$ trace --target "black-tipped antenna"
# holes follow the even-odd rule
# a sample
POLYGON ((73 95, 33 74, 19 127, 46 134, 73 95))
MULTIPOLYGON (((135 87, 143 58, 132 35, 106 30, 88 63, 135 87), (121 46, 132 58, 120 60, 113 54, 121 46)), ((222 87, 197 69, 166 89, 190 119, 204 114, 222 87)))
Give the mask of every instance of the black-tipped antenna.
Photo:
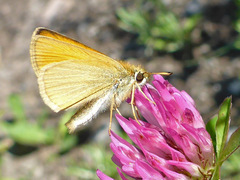
POLYGON ((157 74, 165 76, 169 76, 173 74, 172 72, 160 72, 156 73, 148 73, 151 74, 157 74))

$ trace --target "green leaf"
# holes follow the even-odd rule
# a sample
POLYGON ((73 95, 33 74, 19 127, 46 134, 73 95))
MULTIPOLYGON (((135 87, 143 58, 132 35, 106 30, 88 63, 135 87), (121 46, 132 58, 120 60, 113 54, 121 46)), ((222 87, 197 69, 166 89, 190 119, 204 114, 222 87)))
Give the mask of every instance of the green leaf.
POLYGON ((15 94, 13 94, 9 96, 8 99, 8 103, 12 112, 14 116, 14 120, 15 119, 18 121, 26 121, 26 118, 24 108, 21 100, 19 95, 15 94))
POLYGON ((44 109, 37 118, 37 123, 39 126, 43 126, 44 122, 48 119, 49 115, 49 112, 44 109))
MULTIPOLYGON (((230 120, 231 99, 231 97, 230 96, 230 98, 226 98, 220 107, 220 109, 218 115, 218 119, 217 119, 215 131, 216 131, 216 163, 212 178, 210 179, 215 180, 216 180, 220 179, 220 169, 222 162, 219 160, 221 156, 222 152, 226 142, 229 128, 230 120)), ((214 122, 215 120, 208 125, 209 129, 211 129, 210 132, 213 131, 212 127, 210 126, 213 126, 215 122, 214 122)))
POLYGON ((232 154, 231 155, 227 160, 223 162, 221 169, 221 178, 224 180, 224 179, 239 180, 240 178, 240 170, 239 172, 240 163, 239 158, 240 160, 240 149, 237 150, 232 154))
POLYGON ((53 129, 46 129, 46 130, 39 126, 35 124, 25 123, 16 123, 10 124, 5 122, 1 124, 1 129, 3 129, 8 135, 8 136, 16 142, 21 143, 19 144, 34 145, 45 144, 49 144, 53 143, 54 137, 55 137, 53 129))
POLYGON ((63 138, 61 142, 60 140, 60 153, 64 153, 67 152, 76 145, 78 140, 77 137, 78 136, 68 135, 65 137, 64 136, 64 140, 63 138))
POLYGON ((61 139, 63 138, 68 134, 69 134, 66 125, 65 127, 65 123, 66 123, 70 120, 73 115, 74 115, 75 111, 71 110, 63 114, 60 120, 58 128, 58 133, 61 139))
POLYGON ((206 129, 210 135, 211 137, 215 152, 216 154, 216 134, 215 129, 218 117, 216 116, 212 118, 206 125, 206 129))
POLYGON ((213 175, 211 179, 212 180, 219 180, 220 178, 220 166, 216 166, 214 170, 213 175))
POLYGON ((236 150, 240 147, 240 128, 238 128, 231 136, 227 144, 224 148, 222 154, 221 152, 220 161, 224 162, 222 161, 224 161, 236 150))
POLYGON ((180 22, 181 18, 171 11, 162 1, 153 0, 151 1, 136 1, 135 5, 131 8, 119 8, 117 11, 117 15, 119 19, 119 26, 126 31, 139 35, 137 41, 138 43, 146 46, 146 52, 150 52, 150 55, 153 50, 158 50, 170 52, 174 52, 178 50, 183 49, 185 45, 191 43, 191 34, 194 29, 198 23, 201 17, 200 15, 197 15, 185 18, 184 22, 180 22))
POLYGON ((216 152, 217 160, 218 160, 223 149, 225 145, 227 138, 229 127, 230 122, 230 118, 231 100, 231 96, 230 98, 226 98, 222 104, 219 111, 218 118, 216 125, 216 152))
POLYGON ((192 31, 201 19, 203 17, 199 14, 195 14, 197 15, 194 15, 186 19, 186 21, 184 25, 184 32, 187 32, 188 33, 192 31))

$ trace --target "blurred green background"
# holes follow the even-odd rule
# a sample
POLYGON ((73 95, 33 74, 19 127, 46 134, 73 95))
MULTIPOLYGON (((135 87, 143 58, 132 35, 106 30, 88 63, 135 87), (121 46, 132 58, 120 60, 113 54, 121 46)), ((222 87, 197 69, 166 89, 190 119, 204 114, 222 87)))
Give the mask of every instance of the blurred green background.
MULTIPOLYGON (((197 107, 206 123, 217 112, 219 106, 225 97, 232 95, 233 101, 231 129, 240 125, 240 41, 240 0, 221 0, 209 1, 191 0, 176 1, 146 0, 132 1, 122 0, 118 1, 104 0, 19 0, 0 0, 0 168, 0 179, 10 180, 47 179, 97 179, 95 173, 98 168, 110 176, 117 179, 116 166, 111 161, 112 154, 109 148, 108 126, 109 120, 109 112, 103 113, 88 126, 77 134, 69 135, 64 124, 70 117, 73 112, 54 113, 45 105, 40 97, 36 77, 31 66, 29 54, 29 47, 32 33, 36 27, 46 27, 76 39, 83 43, 116 59, 123 59, 135 64, 142 64, 149 72, 169 71, 175 73, 167 79, 176 87, 189 93, 195 101, 197 107)), ((222 179, 239 179, 240 175, 239 150, 222 165, 222 179)), ((132 117, 128 103, 123 103, 119 111, 126 117, 132 117)), ((114 120, 113 130, 118 132, 122 137, 126 137, 114 120)))

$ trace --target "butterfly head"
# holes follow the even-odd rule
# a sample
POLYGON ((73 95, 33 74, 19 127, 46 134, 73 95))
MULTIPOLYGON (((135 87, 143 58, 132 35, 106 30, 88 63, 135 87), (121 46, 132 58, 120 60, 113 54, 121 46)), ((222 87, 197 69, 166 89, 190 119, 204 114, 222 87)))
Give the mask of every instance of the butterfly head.
POLYGON ((135 81, 138 85, 142 86, 145 85, 148 81, 150 77, 150 74, 144 71, 139 71, 135 72, 135 81))

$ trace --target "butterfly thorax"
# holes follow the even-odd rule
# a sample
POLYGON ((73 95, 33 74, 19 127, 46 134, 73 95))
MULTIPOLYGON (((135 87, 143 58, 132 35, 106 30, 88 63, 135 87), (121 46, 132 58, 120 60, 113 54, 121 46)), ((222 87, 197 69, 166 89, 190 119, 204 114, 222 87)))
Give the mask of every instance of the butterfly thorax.
POLYGON ((125 100, 130 97, 131 93, 133 89, 138 87, 137 84, 141 87, 147 83, 149 79, 149 73, 147 73, 145 69, 144 69, 140 66, 136 66, 123 61, 118 61, 124 68, 124 72, 121 72, 117 78, 116 77, 116 81, 114 84, 114 88, 116 93, 115 98, 116 107, 117 106, 119 106, 121 102, 125 100))

